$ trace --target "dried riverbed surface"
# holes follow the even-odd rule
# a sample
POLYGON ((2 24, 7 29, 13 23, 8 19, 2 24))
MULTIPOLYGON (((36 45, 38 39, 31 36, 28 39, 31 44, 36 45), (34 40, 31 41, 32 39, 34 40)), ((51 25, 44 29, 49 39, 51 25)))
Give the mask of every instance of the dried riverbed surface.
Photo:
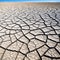
POLYGON ((50 4, 44 5, 47 3, 40 5, 42 4, 38 5, 40 4, 37 5, 33 4, 32 5, 28 4, 27 5, 23 4, 19 5, 20 4, 11 4, 10 7, 8 2, 8 4, 6 3, 7 4, 0 3, 0 60, 60 60, 60 7, 58 7, 58 4, 52 5, 51 4, 49 5, 50 4), (23 6, 24 5, 26 6, 23 6))

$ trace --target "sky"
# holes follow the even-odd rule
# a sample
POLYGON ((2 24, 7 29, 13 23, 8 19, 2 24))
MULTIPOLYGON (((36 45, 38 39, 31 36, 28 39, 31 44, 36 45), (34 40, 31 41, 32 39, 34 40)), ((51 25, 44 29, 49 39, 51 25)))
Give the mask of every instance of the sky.
POLYGON ((60 0, 0 0, 0 2, 60 2, 60 0))

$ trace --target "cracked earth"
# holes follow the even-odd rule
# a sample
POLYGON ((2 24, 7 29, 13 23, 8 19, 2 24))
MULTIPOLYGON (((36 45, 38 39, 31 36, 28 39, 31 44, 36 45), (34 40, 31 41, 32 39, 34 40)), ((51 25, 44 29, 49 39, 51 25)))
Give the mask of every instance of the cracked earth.
POLYGON ((4 7, 6 8, 1 7, 0 10, 0 60, 60 60, 60 8, 47 7, 45 6, 46 7, 36 6, 32 6, 28 7, 4 7))

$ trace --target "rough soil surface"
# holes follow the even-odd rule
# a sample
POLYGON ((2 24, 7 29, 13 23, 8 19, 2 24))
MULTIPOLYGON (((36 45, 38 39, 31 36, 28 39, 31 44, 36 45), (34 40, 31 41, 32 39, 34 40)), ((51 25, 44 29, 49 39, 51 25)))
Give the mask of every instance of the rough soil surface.
POLYGON ((55 6, 54 4, 50 6, 49 4, 45 5, 44 3, 44 6, 40 4, 36 5, 32 4, 34 5, 26 4, 28 5, 23 4, 26 6, 21 6, 23 5, 22 3, 20 7, 19 3, 18 5, 16 4, 12 5, 11 3, 11 6, 7 6, 10 4, 1 4, 0 2, 0 60, 60 60, 60 7, 57 6, 59 5, 55 6), (6 6, 3 6, 4 5, 6 6))

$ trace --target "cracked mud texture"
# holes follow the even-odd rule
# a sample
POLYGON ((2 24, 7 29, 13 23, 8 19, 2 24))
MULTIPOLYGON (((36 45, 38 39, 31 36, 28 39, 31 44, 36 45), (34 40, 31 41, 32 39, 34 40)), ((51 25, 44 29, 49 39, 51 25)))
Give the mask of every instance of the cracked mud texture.
POLYGON ((19 6, 21 7, 17 6, 13 6, 15 7, 9 6, 5 6, 7 7, 0 7, 0 60, 60 60, 60 8, 56 7, 42 6, 29 6, 25 7, 19 6))

